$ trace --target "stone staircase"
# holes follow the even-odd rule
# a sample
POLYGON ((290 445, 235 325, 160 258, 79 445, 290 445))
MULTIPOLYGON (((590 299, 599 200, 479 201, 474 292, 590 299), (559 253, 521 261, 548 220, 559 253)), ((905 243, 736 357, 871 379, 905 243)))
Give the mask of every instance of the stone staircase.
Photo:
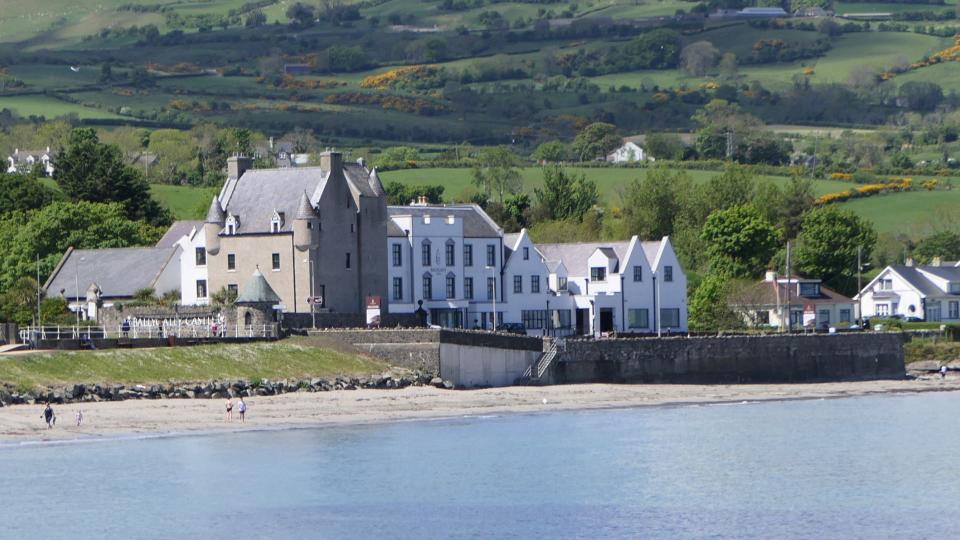
POLYGON ((549 349, 542 354, 537 361, 528 367, 517 381, 517 385, 539 385, 543 384, 543 378, 563 347, 563 341, 559 339, 555 339, 549 349))

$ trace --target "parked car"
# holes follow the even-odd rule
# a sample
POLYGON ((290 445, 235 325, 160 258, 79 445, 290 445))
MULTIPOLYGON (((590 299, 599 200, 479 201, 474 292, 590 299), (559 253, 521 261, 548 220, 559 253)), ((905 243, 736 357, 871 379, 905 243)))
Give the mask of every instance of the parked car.
POLYGON ((497 326, 497 331, 502 332, 521 335, 526 335, 526 330, 525 326, 521 323, 504 323, 497 326))

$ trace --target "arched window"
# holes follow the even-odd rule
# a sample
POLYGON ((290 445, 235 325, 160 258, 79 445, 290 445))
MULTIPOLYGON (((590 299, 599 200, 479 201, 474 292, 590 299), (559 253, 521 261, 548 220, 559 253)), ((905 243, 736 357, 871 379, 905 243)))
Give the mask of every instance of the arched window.
POLYGON ((271 233, 279 233, 283 226, 284 222, 285 214, 282 212, 274 211, 271 221, 271 233))
POLYGON ((421 262, 422 266, 427 267, 431 266, 431 242, 428 240, 423 240, 421 247, 422 255, 422 260, 421 262))
POLYGON ((244 315, 244 322, 245 326, 249 326, 253 324, 253 316, 251 312, 250 311, 246 311, 244 315))

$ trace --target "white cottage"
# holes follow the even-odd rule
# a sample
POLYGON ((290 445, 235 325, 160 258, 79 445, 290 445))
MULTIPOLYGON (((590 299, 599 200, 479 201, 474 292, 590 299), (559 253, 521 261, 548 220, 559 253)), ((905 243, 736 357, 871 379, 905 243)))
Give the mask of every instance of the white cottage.
POLYGON ((861 302, 863 318, 881 317, 892 317, 913 318, 931 322, 960 321, 960 263, 943 263, 936 258, 931 265, 913 266, 909 260, 907 265, 891 265, 886 267, 860 291, 856 298, 861 302))
POLYGON ((616 163, 622 163, 640 161, 656 161, 653 157, 648 155, 645 150, 634 142, 630 141, 625 143, 614 151, 607 155, 606 161, 616 163))

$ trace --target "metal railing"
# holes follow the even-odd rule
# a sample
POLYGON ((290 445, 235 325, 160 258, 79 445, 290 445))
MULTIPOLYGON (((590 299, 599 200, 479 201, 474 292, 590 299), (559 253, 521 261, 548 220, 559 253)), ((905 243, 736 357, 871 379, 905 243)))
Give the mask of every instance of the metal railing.
POLYGON ((550 348, 539 357, 537 361, 528 366, 519 378, 520 384, 537 384, 546 372, 561 350, 565 349, 565 343, 563 339, 557 338, 553 342, 550 348))
POLYGON ((154 324, 148 325, 119 325, 114 328, 99 326, 32 326, 21 328, 18 333, 21 343, 31 343, 41 340, 75 340, 112 339, 162 339, 172 337, 177 339, 200 338, 277 338, 278 333, 276 324, 245 325, 193 325, 172 323, 165 325, 154 324))

